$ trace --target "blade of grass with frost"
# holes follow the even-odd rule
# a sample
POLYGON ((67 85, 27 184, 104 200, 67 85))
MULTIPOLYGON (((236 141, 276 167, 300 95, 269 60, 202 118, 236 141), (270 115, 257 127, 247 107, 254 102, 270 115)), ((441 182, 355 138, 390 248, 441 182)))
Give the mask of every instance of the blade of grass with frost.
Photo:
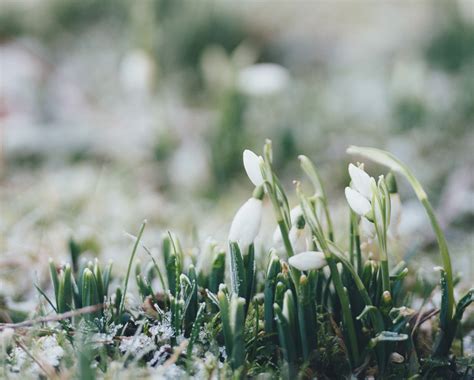
POLYGON ((161 285, 162 285, 163 291, 166 291, 167 289, 165 281, 161 271, 157 263, 150 250, 143 244, 141 244, 142 247, 149 256, 152 261, 154 267, 158 274, 161 285))
POLYGON ((193 348, 199 337, 200 330, 204 320, 206 303, 201 303, 197 312, 195 320, 193 324, 186 353, 188 359, 191 359, 192 355, 193 348))
POLYGON ((58 312, 56 307, 51 300, 43 290, 36 284, 34 284, 35 287, 40 294, 42 296, 43 296, 48 303, 57 314, 58 312))
POLYGON ((228 358, 232 358, 233 340, 233 336, 231 327, 230 322, 230 309, 229 300, 227 296, 223 290, 219 290, 217 297, 218 299, 220 312, 222 329, 224 337, 224 341, 226 350, 226 354, 228 358))
POLYGON ((71 275, 72 277, 71 265, 67 264, 61 276, 59 289, 58 296, 59 303, 58 308, 58 313, 63 313, 71 310, 73 305, 72 301, 73 297, 72 292, 72 284, 71 275))
POLYGON ((129 262, 125 279, 122 294, 122 298, 119 309, 119 315, 121 315, 123 311, 124 307, 129 278, 133 262, 133 260, 136 254, 138 246, 142 236, 147 222, 146 223, 146 219, 142 224, 137 237, 134 244, 129 262))
POLYGON ((248 254, 243 257, 244 265, 246 269, 245 273, 246 287, 245 297, 246 301, 246 311, 251 300, 254 288, 255 274, 255 251, 254 244, 251 244, 248 251, 248 254))
POLYGON ((177 260, 175 252, 171 252, 172 246, 172 241, 169 233, 163 236, 162 241, 162 250, 165 262, 165 266, 168 284, 168 289, 171 295, 176 296, 177 292, 177 260))
POLYGON ((244 298, 235 296, 231 299, 230 306, 230 324, 232 331, 232 338, 233 340, 232 347, 233 345, 232 352, 231 364, 234 370, 236 370, 243 366, 245 362, 245 343, 244 338, 245 316, 245 306, 246 302, 244 298))
POLYGON ((102 272, 98 261, 96 257, 94 264, 93 271, 96 280, 97 288, 98 299, 100 303, 104 302, 104 299, 106 295, 104 291, 104 286, 102 272))
POLYGON ((196 271, 194 265, 190 264, 188 271, 188 277, 192 284, 191 297, 188 304, 186 308, 186 317, 189 323, 192 324, 197 315, 198 307, 198 287, 197 276, 196 271))
POLYGON ((104 292, 105 296, 107 296, 110 282, 113 264, 112 262, 109 262, 104 272, 103 280, 103 284, 104 292))
POLYGON ((209 290, 214 293, 217 293, 219 285, 224 282, 225 272, 225 258, 226 256, 225 251, 219 251, 215 256, 213 260, 211 272, 209 276, 209 290))
POLYGON ((273 306, 277 324, 278 330, 278 334, 281 347, 283 352, 283 356, 287 366, 288 366, 288 379, 294 372, 294 363, 296 359, 295 343, 292 337, 289 332, 290 328, 288 319, 287 318, 282 311, 282 309, 276 302, 273 306))
POLYGON ((53 291, 54 289, 56 307, 57 309, 59 303, 58 298, 59 284, 59 280, 57 271, 56 266, 52 259, 49 259, 49 264, 50 274, 53 285, 53 291))
POLYGON ((432 206, 428 199, 427 195, 420 183, 410 169, 396 157, 390 153, 376 148, 351 146, 347 151, 350 154, 354 154, 363 156, 382 165, 389 167, 392 171, 402 174, 408 181, 414 190, 419 200, 425 208, 437 238, 444 270, 446 271, 446 277, 448 297, 447 308, 448 312, 447 316, 449 320, 453 318, 454 308, 454 293, 453 278, 451 260, 446 240, 434 213, 432 206))
POLYGON ((314 306, 314 301, 311 296, 310 283, 305 275, 300 276, 300 284, 298 296, 298 323, 304 361, 308 359, 310 353, 317 347, 317 341, 316 328, 317 330, 314 306))
MULTIPOLYGON (((176 292, 178 291, 177 287, 180 274, 183 272, 182 263, 184 254, 180 242, 178 238, 175 234, 168 230, 168 234, 173 252, 170 256, 173 259, 174 254, 174 269, 176 284, 176 292)), ((171 267, 168 271, 171 273, 173 269, 173 260, 171 261, 171 267)))
POLYGON ((236 295, 240 297, 245 297, 247 288, 246 281, 246 273, 242 255, 239 246, 236 242, 230 242, 229 245, 231 260, 231 284, 232 292, 236 295))

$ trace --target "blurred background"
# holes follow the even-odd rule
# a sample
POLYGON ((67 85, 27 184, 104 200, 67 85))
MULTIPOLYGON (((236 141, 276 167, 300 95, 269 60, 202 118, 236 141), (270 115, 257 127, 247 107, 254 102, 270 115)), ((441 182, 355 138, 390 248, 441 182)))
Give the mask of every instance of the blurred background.
MULTIPOLYGON (((428 2, 241 2, 201 2, 162 0, 127 1, 123 0, 1 0, 0 17, 0 295, 19 302, 33 294, 32 282, 44 283, 47 257, 68 260, 68 241, 72 236, 88 254, 115 259, 119 268, 130 254, 130 240, 123 232, 136 233, 143 218, 149 220, 144 243, 156 249, 161 233, 169 229, 177 232, 186 247, 201 246, 209 235, 224 243, 234 211, 250 196, 252 189, 241 164, 242 150, 248 148, 260 152, 266 137, 273 141, 275 166, 285 186, 292 193, 292 179, 302 178, 296 155, 304 153, 318 165, 328 188, 340 236, 347 230, 347 211, 343 191, 348 182, 346 149, 350 144, 374 146, 393 152, 411 166, 432 199, 448 237, 456 270, 472 285, 474 237, 474 1, 428 2)), ((431 268, 438 258, 430 227, 410 188, 401 179, 399 184, 404 207, 397 253, 400 257, 415 256, 414 266, 437 279, 431 268)), ((274 227, 271 210, 267 210, 261 241, 274 227)), ((385 172, 379 167, 366 165, 374 177, 385 172)))

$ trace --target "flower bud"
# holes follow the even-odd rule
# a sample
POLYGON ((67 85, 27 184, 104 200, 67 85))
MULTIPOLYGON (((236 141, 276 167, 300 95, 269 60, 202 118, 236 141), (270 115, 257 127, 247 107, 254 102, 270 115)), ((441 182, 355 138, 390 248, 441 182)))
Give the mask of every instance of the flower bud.
POLYGON ((390 194, 393 194, 398 193, 398 188, 395 176, 394 176, 393 172, 389 172, 386 176, 385 179, 388 190, 390 194))
POLYGON ((232 222, 229 234, 229 241, 238 243, 240 248, 245 251, 248 246, 252 244, 259 231, 261 222, 262 212, 262 201, 255 198, 251 198, 243 204, 237 212, 232 222))

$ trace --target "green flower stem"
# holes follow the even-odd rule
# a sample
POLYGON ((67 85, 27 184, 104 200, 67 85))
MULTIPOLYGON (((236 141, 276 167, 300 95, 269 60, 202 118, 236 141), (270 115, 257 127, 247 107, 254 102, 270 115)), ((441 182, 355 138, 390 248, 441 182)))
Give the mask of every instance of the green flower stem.
POLYGON ((300 163, 303 170, 309 178, 319 198, 322 202, 324 212, 327 224, 328 236, 330 241, 334 241, 334 230, 332 221, 330 215, 328 204, 328 199, 320 176, 318 171, 314 165, 308 157, 303 155, 298 156, 300 163))
POLYGON ((426 193, 413 173, 410 169, 391 153, 374 148, 352 146, 346 151, 350 154, 356 154, 361 155, 383 165, 388 166, 391 170, 402 174, 408 181, 414 190, 419 200, 425 208, 437 238, 441 258, 446 275, 448 295, 447 307, 448 311, 448 317, 450 320, 453 318, 455 306, 454 297, 454 287, 451 261, 446 241, 443 233, 440 227, 426 193))
POLYGON ((128 266, 123 289, 122 294, 122 298, 119 309, 119 314, 122 314, 124 306, 126 294, 128 286, 128 283, 132 266, 133 260, 136 254, 138 246, 144 231, 146 224, 146 219, 142 224, 137 237, 134 244, 128 266))
MULTIPOLYGON (((378 309, 373 306, 372 302, 363 282, 354 267, 346 258, 341 249, 335 244, 329 241, 328 243, 333 253, 349 272, 351 274, 357 289, 365 305, 366 309, 370 308, 369 316, 375 331, 376 335, 385 330, 383 318, 378 309)), ((383 372, 385 368, 385 345, 380 344, 375 347, 378 358, 378 360, 381 371, 383 372)))
POLYGON ((328 243, 325 237, 320 223, 306 196, 302 193, 298 183, 297 185, 297 192, 300 197, 301 205, 305 218, 310 228, 312 233, 317 240, 320 247, 324 254, 331 273, 331 278, 340 301, 343 318, 343 323, 348 338, 350 355, 352 365, 355 366, 359 361, 359 355, 357 339, 354 323, 350 307, 349 297, 344 287, 332 253, 329 248, 328 243))
POLYGON ((353 248, 350 251, 352 255, 353 249, 355 249, 355 262, 358 274, 362 273, 363 266, 362 261, 361 244, 360 240, 359 223, 359 218, 351 209, 350 213, 350 217, 351 229, 350 227, 351 235, 351 244, 353 244, 353 248))

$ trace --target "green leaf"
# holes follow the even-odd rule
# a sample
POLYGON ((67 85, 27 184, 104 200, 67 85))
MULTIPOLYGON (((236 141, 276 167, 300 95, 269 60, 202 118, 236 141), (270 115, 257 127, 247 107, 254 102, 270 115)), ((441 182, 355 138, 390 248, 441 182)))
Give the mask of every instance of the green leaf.
POLYGON ((98 299, 100 303, 104 302, 105 293, 104 289, 104 285, 102 273, 98 260, 96 258, 94 265, 94 272, 93 272, 95 276, 97 285, 97 289, 98 299))
POLYGON ((188 359, 192 359, 192 353, 194 345, 197 341, 199 337, 200 330, 204 320, 205 312, 205 303, 201 303, 197 312, 195 320, 193 324, 191 333, 187 349, 187 357, 188 359))
POLYGON ((253 295, 255 276, 255 255, 254 244, 251 244, 248 251, 248 254, 243 257, 244 265, 246 269, 245 277, 246 283, 246 290, 245 295, 246 305, 249 305, 253 295))
POLYGON ((277 257, 275 253, 271 252, 270 256, 270 260, 268 265, 264 288, 264 320, 265 332, 268 334, 273 332, 274 321, 273 304, 275 301, 275 292, 276 280, 277 276, 281 271, 281 266, 279 258, 277 257))
POLYGON ((460 322, 463 316, 464 312, 469 305, 474 302, 474 288, 471 288, 459 301, 456 307, 455 319, 460 322))
POLYGON ((232 359, 231 364, 233 369, 236 370, 242 366, 245 362, 245 345, 244 338, 245 316, 245 305, 246 303, 244 298, 238 297, 233 296, 231 300, 230 309, 230 323, 232 331, 233 344, 232 353, 232 359))
POLYGON ((225 270, 225 255, 226 257, 225 251, 219 251, 215 256, 213 260, 211 272, 209 278, 209 290, 213 292, 213 293, 217 293, 220 284, 224 282, 225 270))
POLYGON ((59 290, 59 280, 56 266, 52 259, 51 260, 50 258, 49 263, 50 274, 52 282, 55 295, 56 308, 58 309, 59 307, 59 300, 58 296, 59 290))
POLYGON ((229 245, 230 249, 231 263, 231 284, 232 292, 236 295, 245 298, 247 289, 246 278, 246 273, 242 255, 239 247, 236 242, 230 242, 229 245))
POLYGON ((226 350, 227 357, 230 358, 232 357, 233 341, 233 336, 230 321, 230 310, 229 301, 227 297, 221 289, 218 293, 217 297, 219 301, 219 305, 222 324, 222 328, 226 350))

